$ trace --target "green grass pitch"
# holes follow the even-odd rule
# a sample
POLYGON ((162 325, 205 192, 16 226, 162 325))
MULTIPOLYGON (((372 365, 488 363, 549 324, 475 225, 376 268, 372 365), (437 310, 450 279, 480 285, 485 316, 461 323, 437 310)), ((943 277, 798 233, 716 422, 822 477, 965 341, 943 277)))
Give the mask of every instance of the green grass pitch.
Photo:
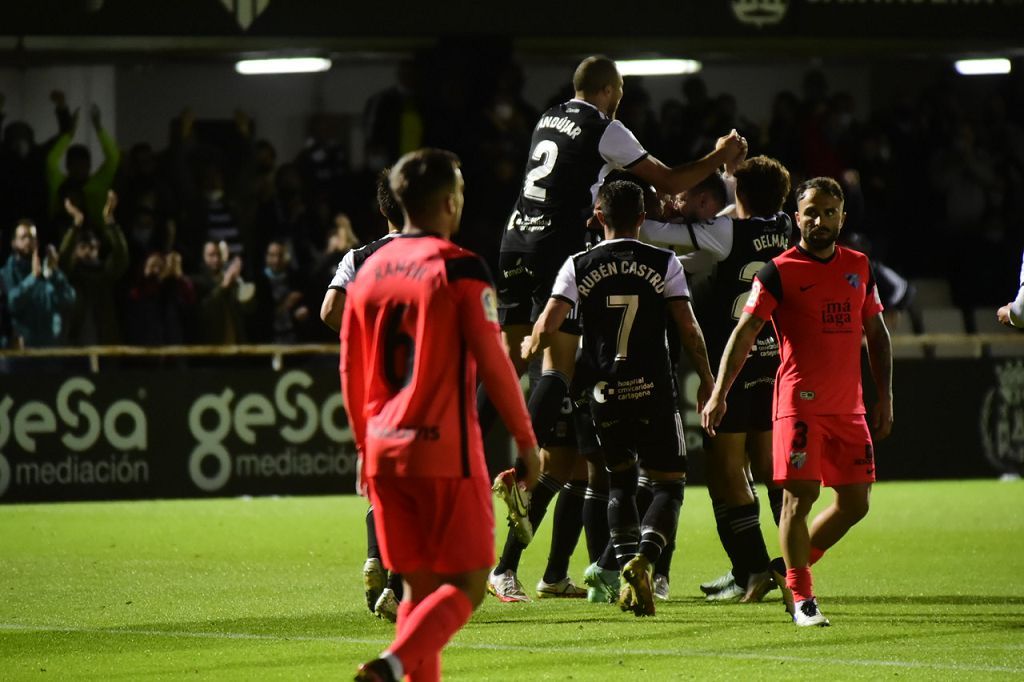
MULTIPOLYGON (((874 491, 872 512, 815 568, 816 591, 832 628, 797 629, 788 622, 776 590, 758 605, 704 604, 695 587, 727 568, 714 529, 705 488, 688 489, 672 576, 672 602, 659 604, 657 617, 639 620, 610 606, 553 600, 506 606, 489 597, 444 653, 444 677, 454 680, 823 679, 1001 679, 1024 676, 1024 483, 972 482, 880 483, 874 491)), ((369 615, 363 603, 360 572, 364 551, 364 501, 356 496, 0 506, 0 680, 350 679, 357 664, 378 653, 389 640, 392 626, 369 615)), ((549 540, 545 527, 525 556, 519 575, 529 588, 539 579, 549 540)), ((582 541, 570 569, 580 579, 585 563, 582 541)), ((770 548, 776 547, 775 529, 765 511, 770 548)))

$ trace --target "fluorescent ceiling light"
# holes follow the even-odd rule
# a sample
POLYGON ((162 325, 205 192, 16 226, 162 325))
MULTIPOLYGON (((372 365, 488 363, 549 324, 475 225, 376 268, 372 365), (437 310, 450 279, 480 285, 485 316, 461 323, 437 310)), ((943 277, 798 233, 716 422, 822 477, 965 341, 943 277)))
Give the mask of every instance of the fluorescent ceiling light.
POLYGON ((700 61, 685 59, 639 59, 635 60, 620 60, 615 63, 622 76, 645 76, 691 74, 699 72, 702 67, 700 61))
POLYGON ((987 59, 971 59, 957 60, 955 63, 955 68, 958 73, 962 75, 981 75, 1004 74, 1010 73, 1011 69, 1011 63, 1009 59, 1003 58, 991 58, 987 59))
POLYGON ((245 75, 282 74, 321 72, 329 70, 332 62, 327 58, 315 57, 293 57, 287 58, 251 59, 238 61, 235 66, 237 73, 245 75))

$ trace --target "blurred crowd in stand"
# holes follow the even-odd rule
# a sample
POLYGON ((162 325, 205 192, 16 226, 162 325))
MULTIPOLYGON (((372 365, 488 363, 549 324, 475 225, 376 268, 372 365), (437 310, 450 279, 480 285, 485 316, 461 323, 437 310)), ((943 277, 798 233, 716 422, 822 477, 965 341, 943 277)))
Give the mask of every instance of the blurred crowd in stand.
MULTIPOLYGON (((59 91, 52 92, 53 121, 4 120, 0 94, 0 346, 12 348, 126 343, 139 345, 329 342, 336 337, 319 319, 320 300, 344 252, 384 234, 387 225, 376 210, 375 187, 378 172, 410 149, 427 145, 451 149, 461 156, 466 183, 466 204, 460 241, 495 264, 505 221, 517 193, 539 108, 572 96, 571 90, 554 93, 550 102, 526 102, 523 71, 513 60, 467 60, 449 53, 402 62, 395 82, 365 103, 363 163, 356 166, 335 116, 310 113, 306 145, 294 159, 280 159, 273 143, 257 135, 258 123, 239 110, 231 121, 206 120, 187 107, 170 124, 168 141, 139 142, 123 150, 106 129, 99 109, 82 112, 59 91), (103 152, 97 160, 79 140, 84 126, 91 126, 103 152)), ((1015 289, 1024 232, 1024 87, 1019 80, 992 80, 984 87, 947 77, 865 112, 849 93, 831 90, 822 72, 807 72, 801 92, 782 91, 776 94, 768 121, 754 122, 738 111, 736 93, 711 92, 699 76, 679 78, 678 96, 655 107, 642 79, 628 78, 618 115, 652 153, 670 165, 695 158, 711 149, 717 137, 736 127, 750 142, 750 155, 765 154, 784 162, 797 185, 804 177, 827 175, 839 179, 846 192, 852 242, 906 277, 948 277, 956 306, 1001 305, 1015 289)))

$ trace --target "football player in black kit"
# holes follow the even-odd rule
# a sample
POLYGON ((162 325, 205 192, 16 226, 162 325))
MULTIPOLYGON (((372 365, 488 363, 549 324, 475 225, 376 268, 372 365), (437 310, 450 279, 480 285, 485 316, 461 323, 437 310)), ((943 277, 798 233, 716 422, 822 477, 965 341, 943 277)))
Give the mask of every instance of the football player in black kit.
MULTIPOLYGON (((776 524, 781 510, 782 490, 772 482, 772 394, 779 361, 778 344, 771 326, 765 325, 758 337, 730 396, 730 418, 713 437, 705 438, 709 488, 720 537, 733 565, 731 571, 721 578, 701 585, 709 601, 760 601, 775 585, 773 570, 779 574, 778 582, 782 583, 784 563, 770 561, 760 528, 758 499, 750 479, 751 470, 766 485, 776 524)), ((680 224, 646 221, 641 233, 648 239, 690 252, 680 260, 688 273, 701 273, 712 267, 716 268, 704 298, 697 302, 713 363, 718 361, 748 297, 753 276, 764 264, 787 249, 792 241, 793 223, 781 209, 791 185, 788 170, 774 159, 761 156, 744 161, 734 172, 736 201, 735 214, 680 224)))
MULTIPOLYGON (((689 188, 721 166, 742 157, 746 151, 746 141, 735 131, 718 139, 715 150, 698 160, 670 168, 649 154, 615 115, 623 90, 623 80, 612 60, 594 55, 583 60, 573 75, 575 98, 546 110, 534 129, 522 189, 506 225, 500 251, 498 276, 499 318, 514 365, 522 376, 527 366, 515 352, 546 305, 559 268, 569 256, 586 248, 586 224, 593 214, 594 196, 604 177, 613 169, 625 169, 661 192, 674 194, 689 188)), ((528 407, 540 447, 547 443, 569 390, 581 334, 574 314, 570 314, 544 351, 542 375, 529 396, 528 407)), ((526 525, 512 515, 513 528, 501 560, 491 576, 492 591, 500 597, 505 587, 516 585, 516 576, 504 569, 507 555, 512 556, 523 547, 513 533, 519 525, 534 527, 541 521, 558 487, 539 485, 533 492, 526 525)), ((508 471, 497 478, 494 489, 508 501, 515 499, 515 477, 508 471)), ((481 424, 485 433, 495 421, 495 413, 483 393, 477 398, 481 424)))
POLYGON ((677 406, 677 389, 666 341, 666 329, 670 321, 677 327, 683 348, 701 380, 697 404, 707 400, 713 379, 701 330, 691 309, 685 275, 673 252, 638 242, 639 228, 645 218, 643 192, 634 182, 618 181, 605 184, 599 192, 597 216, 605 231, 605 241, 564 261, 546 307, 520 349, 524 359, 530 358, 549 343, 572 310, 578 310, 583 336, 583 352, 594 371, 591 408, 610 479, 608 518, 615 554, 627 585, 620 604, 639 616, 655 614, 650 568, 675 534, 685 485, 686 455, 682 424, 677 406), (654 497, 642 520, 638 516, 636 500, 640 465, 653 481, 654 497))

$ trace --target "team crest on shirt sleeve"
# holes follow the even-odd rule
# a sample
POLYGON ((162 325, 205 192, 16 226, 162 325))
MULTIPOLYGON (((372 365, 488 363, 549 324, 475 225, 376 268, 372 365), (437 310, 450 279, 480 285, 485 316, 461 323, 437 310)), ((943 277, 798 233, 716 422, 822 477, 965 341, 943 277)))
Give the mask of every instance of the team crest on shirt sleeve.
POLYGON ((751 290, 746 305, 748 307, 755 307, 757 304, 762 290, 762 286, 759 280, 755 279, 752 282, 751 290))
POLYGON ((489 322, 498 323, 497 301, 495 292, 492 287, 485 287, 481 293, 481 303, 483 310, 484 318, 489 322))

